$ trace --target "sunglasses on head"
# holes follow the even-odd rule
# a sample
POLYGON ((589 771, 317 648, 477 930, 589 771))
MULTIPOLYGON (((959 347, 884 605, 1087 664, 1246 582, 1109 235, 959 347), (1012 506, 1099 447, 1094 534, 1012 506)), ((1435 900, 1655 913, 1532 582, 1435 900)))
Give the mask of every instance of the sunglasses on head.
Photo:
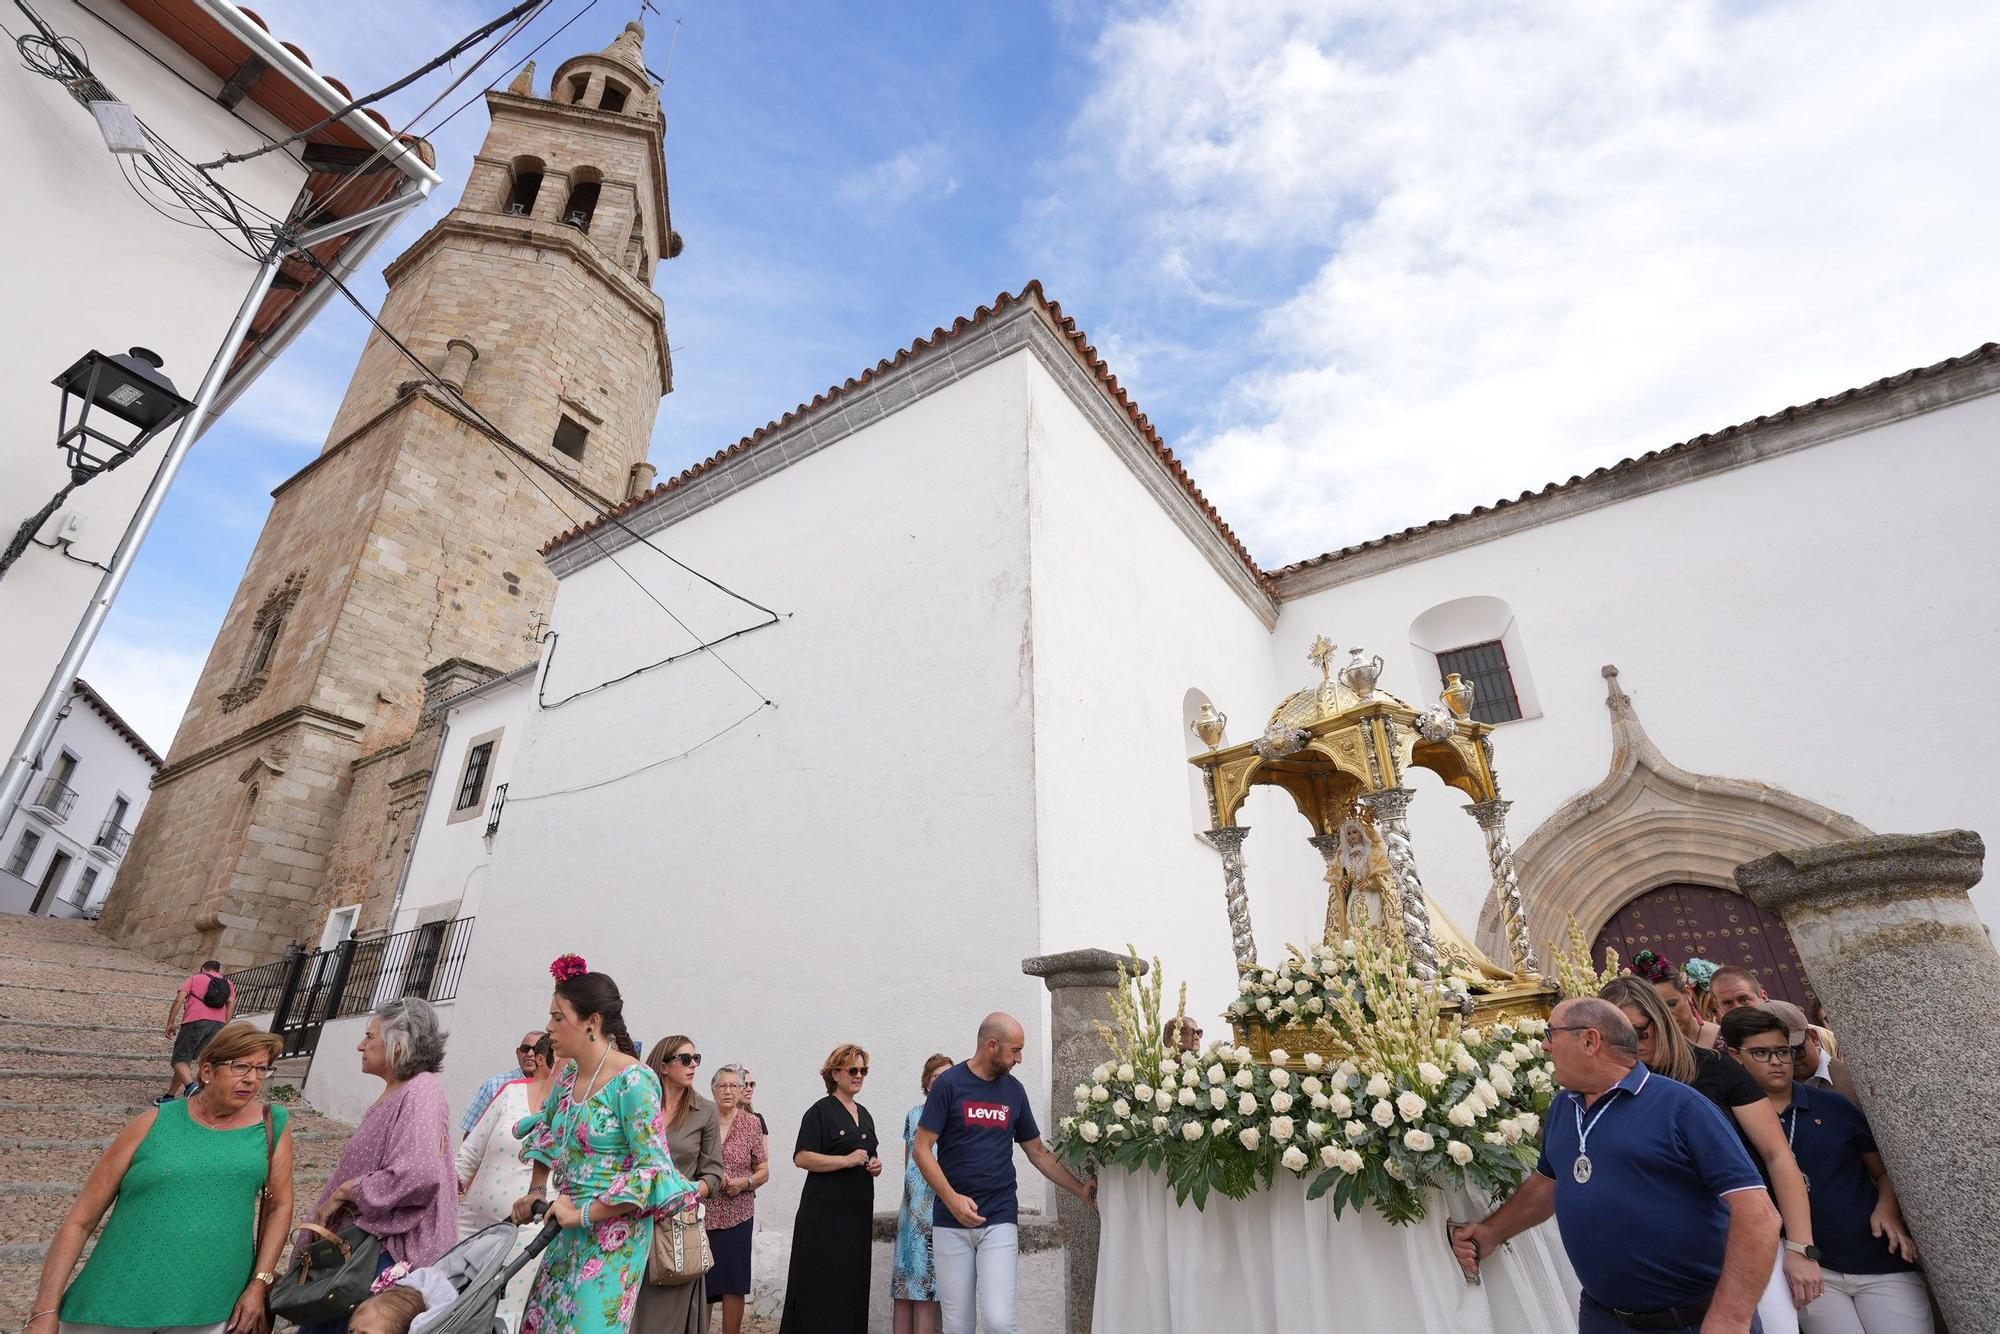
POLYGON ((702 1057, 699 1053, 679 1052, 667 1057, 668 1062, 674 1062, 689 1067, 698 1067, 702 1061, 702 1057))

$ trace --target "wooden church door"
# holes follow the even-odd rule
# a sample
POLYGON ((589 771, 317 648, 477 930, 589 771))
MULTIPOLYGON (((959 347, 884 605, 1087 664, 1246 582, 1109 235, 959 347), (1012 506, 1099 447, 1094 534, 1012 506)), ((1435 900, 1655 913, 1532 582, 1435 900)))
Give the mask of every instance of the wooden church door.
POLYGON ((1650 949, 1677 965, 1694 956, 1753 969, 1770 995, 1806 1007, 1811 997, 1810 985, 1788 931, 1780 918, 1729 889, 1688 884, 1668 884, 1632 899, 1610 919, 1594 941, 1591 954, 1601 968, 1607 948, 1615 948, 1624 962, 1641 950, 1650 949))

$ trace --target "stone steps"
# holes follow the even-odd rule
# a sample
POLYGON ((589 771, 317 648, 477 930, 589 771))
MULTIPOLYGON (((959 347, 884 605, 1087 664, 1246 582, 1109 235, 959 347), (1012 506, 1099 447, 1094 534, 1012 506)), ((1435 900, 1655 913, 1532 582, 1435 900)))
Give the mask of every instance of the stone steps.
POLYGON ((147 1057, 158 1062, 167 1061, 172 1045, 164 1036, 162 1024, 138 1025, 93 1025, 71 1024, 59 1027, 44 1021, 0 1019, 0 1044, 43 1045, 93 1048, 107 1055, 147 1057))

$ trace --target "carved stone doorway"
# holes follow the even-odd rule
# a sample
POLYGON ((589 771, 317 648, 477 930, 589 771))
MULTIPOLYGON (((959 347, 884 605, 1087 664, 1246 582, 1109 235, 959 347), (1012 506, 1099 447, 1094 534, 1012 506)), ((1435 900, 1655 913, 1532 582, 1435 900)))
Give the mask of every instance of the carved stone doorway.
POLYGON ((1697 955, 1719 964, 1753 969, 1770 995, 1807 1008, 1812 994, 1803 966, 1783 921, 1732 890, 1699 884, 1671 883, 1643 893, 1620 908, 1600 930, 1592 946, 1593 960, 1602 968, 1607 948, 1616 948, 1622 961, 1629 961, 1639 950, 1651 949, 1677 966, 1697 955))

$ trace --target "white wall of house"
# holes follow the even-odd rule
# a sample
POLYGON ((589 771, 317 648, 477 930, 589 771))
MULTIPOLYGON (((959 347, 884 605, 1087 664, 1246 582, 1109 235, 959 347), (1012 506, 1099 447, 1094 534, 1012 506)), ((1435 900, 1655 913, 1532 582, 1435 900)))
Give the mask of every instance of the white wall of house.
MULTIPOLYGON (((1879 832, 2000 831, 2000 803, 1985 775, 1980 679, 2000 646, 2000 528, 1993 499, 2000 473, 1991 445, 2000 431, 2000 395, 1988 395, 1386 571, 1285 602, 1274 647, 1277 661, 1306 680, 1305 651, 1316 632, 1383 654, 1385 687, 1413 701, 1436 699, 1435 661, 1413 641, 1412 625, 1431 609, 1468 596, 1497 599, 1510 607, 1542 716, 1498 726, 1492 742, 1516 844, 1561 804, 1604 778, 1612 749, 1601 666, 1615 664, 1649 734, 1669 760, 1692 772, 1768 782, 1832 808, 1879 832)), ((1427 883, 1469 933, 1488 887, 1482 841, 1460 794, 1419 772, 1411 812, 1413 844, 1427 883)), ((2000 922, 2000 885, 1990 876, 1972 895, 1988 923, 2000 922)))
POLYGON ((129 836, 147 799, 156 763, 133 745, 88 699, 75 694, 45 753, 44 763, 0 837, 0 911, 67 917, 95 915, 114 882, 129 836))
MULTIPOLYGON (((571 950, 620 981, 631 1031, 644 1041, 692 1033, 708 1064, 748 1063, 782 1160, 805 1108, 824 1093, 817 1069, 839 1042, 864 1043, 874 1071, 866 1092, 888 1159, 876 1204, 894 1205, 904 1112, 918 1100, 921 1063, 934 1050, 964 1058, 983 1014, 1000 1007, 1018 1012, 1045 1054, 1044 991, 1017 963, 1039 951, 1030 727, 1026 390, 1022 357, 1008 357, 666 528, 654 539, 682 560, 784 614, 779 624, 571 701, 562 699, 688 647, 688 639, 607 560, 566 576, 555 609, 544 693, 555 707, 535 712, 511 763, 510 790, 462 987, 446 1080, 458 1106, 547 1008, 550 959, 571 950), (769 710, 720 661, 769 694, 769 710)), ((713 637, 757 622, 762 614, 686 579, 650 550, 626 547, 616 558, 700 633, 713 637)), ((767 1227, 789 1228, 801 1175, 783 1163, 759 1203, 767 1227)))
MULTIPOLYGON (((49 381, 93 347, 112 355, 139 344, 155 351, 185 396, 199 384, 249 287, 257 265, 210 232, 164 219, 126 180, 90 114, 59 85, 12 58, 0 62, 0 109, 9 131, 0 137, 0 174, 9 182, 9 206, 0 217, 0 244, 22 260, 9 266, 7 320, 0 320, 0 514, 1 544, 68 479, 62 455, 56 448, 59 394, 49 381)), ((98 582, 104 564, 126 528, 165 447, 157 438, 138 458, 78 489, 40 534, 47 541, 79 524, 62 550, 32 546, 0 582, 0 623, 9 627, 9 652, 0 656, 0 744, 12 749, 98 582)), ((246 99, 233 115, 200 90, 219 87, 219 81, 116 0, 91 5, 109 25, 70 0, 47 0, 35 8, 54 28, 83 42, 93 73, 168 142, 196 161, 264 143, 245 120, 282 134, 277 124, 246 99)), ((305 178, 302 169, 284 154, 271 154, 223 173, 229 187, 263 209, 283 217, 305 178)))

